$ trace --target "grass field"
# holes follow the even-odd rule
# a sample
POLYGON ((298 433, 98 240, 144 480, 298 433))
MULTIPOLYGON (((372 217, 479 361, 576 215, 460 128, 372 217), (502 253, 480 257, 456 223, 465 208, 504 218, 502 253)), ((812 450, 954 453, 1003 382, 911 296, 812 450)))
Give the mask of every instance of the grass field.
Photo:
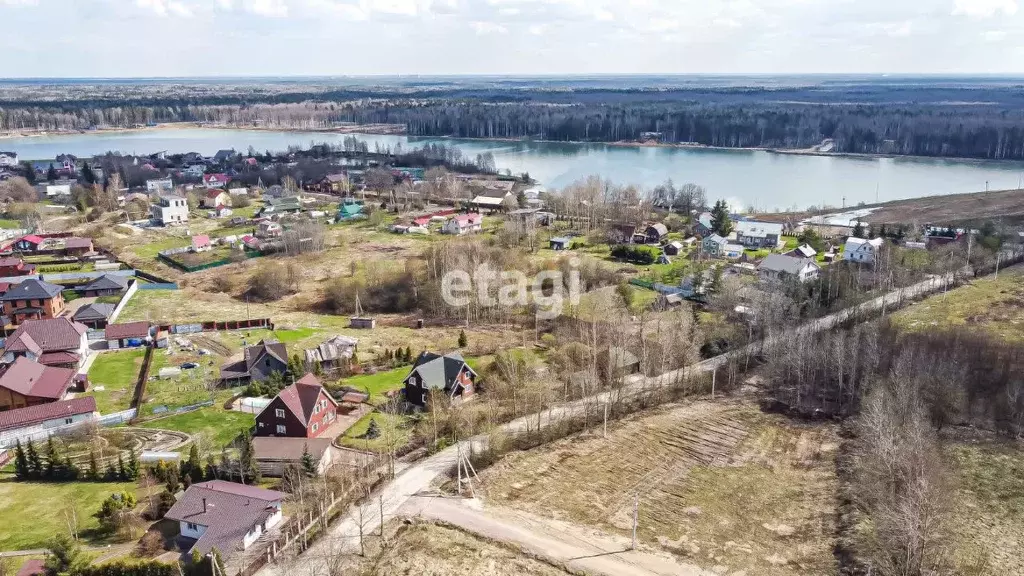
POLYGON ((360 450, 376 451, 387 450, 389 442, 396 448, 409 442, 411 431, 408 427, 410 420, 404 416, 375 412, 364 416, 347 430, 338 440, 341 445, 360 450), (395 437, 385 439, 386 433, 375 439, 363 439, 357 438, 367 431, 371 420, 376 420, 379 426, 393 426, 395 437))
POLYGON ((342 385, 348 386, 368 392, 370 396, 369 403, 378 405, 386 401, 386 392, 393 390, 399 390, 402 386, 402 380, 409 374, 410 366, 404 366, 391 370, 345 378, 341 381, 342 385))
POLYGON ((0 219, 0 228, 5 229, 18 229, 22 227, 21 223, 17 220, 7 219, 0 219))
POLYGON ((766 415, 751 406, 698 403, 671 407, 610 425, 608 440, 597 434, 578 435, 530 451, 510 454, 480 475, 488 497, 498 504, 627 536, 631 528, 633 499, 640 492, 638 539, 699 564, 726 566, 729 573, 745 570, 750 574, 826 574, 836 570, 833 557, 836 431, 830 426, 797 426, 782 418, 766 415))
POLYGON ((141 427, 173 430, 195 435, 201 435, 207 440, 206 444, 217 451, 222 447, 230 444, 241 433, 242 429, 251 428, 255 422, 254 414, 223 410, 222 404, 231 394, 230 390, 219 391, 215 398, 215 405, 190 412, 149 421, 142 423, 141 427))
POLYGON ((135 492, 134 483, 90 483, 86 482, 60 483, 19 482, 4 477, 0 485, 0 550, 19 550, 45 547, 47 541, 56 534, 67 530, 62 511, 68 504, 73 504, 76 510, 85 544, 101 544, 103 539, 94 534, 99 522, 93 515, 99 508, 103 500, 111 493, 125 490, 135 492))
POLYGON ((998 278, 990 277, 979 279, 943 294, 932 296, 893 315, 892 320, 902 329, 908 331, 927 331, 937 326, 956 329, 983 330, 992 336, 1008 341, 1021 342, 1024 338, 1024 266, 1018 266, 1001 271, 998 278))
POLYGON ((132 350, 102 352, 93 362, 88 373, 91 388, 89 394, 95 397, 97 404, 97 409, 103 414, 125 410, 130 407, 134 389, 146 350, 140 348, 132 350), (100 386, 104 390, 96 390, 100 386))

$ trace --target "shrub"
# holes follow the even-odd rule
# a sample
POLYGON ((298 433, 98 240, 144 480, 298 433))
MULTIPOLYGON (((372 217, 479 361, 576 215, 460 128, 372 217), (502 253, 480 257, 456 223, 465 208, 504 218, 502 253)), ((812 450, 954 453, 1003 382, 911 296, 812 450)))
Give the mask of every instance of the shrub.
POLYGON ((264 265, 255 271, 249 279, 246 292, 249 297, 261 301, 269 301, 276 300, 295 291, 296 278, 293 266, 282 267, 278 264, 264 265))

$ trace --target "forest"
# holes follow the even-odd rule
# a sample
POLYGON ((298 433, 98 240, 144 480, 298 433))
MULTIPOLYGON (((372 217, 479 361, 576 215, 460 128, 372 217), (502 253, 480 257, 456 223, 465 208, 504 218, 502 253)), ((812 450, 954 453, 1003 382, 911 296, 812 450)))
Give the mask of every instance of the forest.
POLYGON ((343 123, 404 125, 408 135, 478 138, 527 138, 560 141, 612 142, 641 140, 643 133, 660 133, 660 141, 723 147, 807 149, 831 139, 833 152, 989 159, 1024 159, 1024 94, 1012 81, 896 82, 880 79, 778 86, 648 82, 641 78, 593 85, 585 83, 503 83, 454 85, 352 86, 288 84, 271 89, 260 86, 191 89, 187 86, 121 87, 114 85, 81 89, 78 85, 61 87, 1 87, 0 92, 0 131, 69 130, 136 126, 166 122, 193 122, 288 129, 329 129, 343 123), (52 98, 65 89, 67 98, 52 98))

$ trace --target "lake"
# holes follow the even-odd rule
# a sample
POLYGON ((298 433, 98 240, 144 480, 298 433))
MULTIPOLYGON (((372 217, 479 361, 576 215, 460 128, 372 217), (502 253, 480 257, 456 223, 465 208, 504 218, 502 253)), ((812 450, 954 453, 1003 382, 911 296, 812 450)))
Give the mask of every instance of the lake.
MULTIPOLYGON (((484 152, 493 152, 499 169, 510 169, 514 173, 527 172, 547 188, 560 188, 594 173, 615 182, 650 188, 669 178, 677 183, 694 182, 707 188, 709 200, 724 198, 737 207, 753 206, 761 210, 799 208, 826 203, 833 206, 850 205, 922 196, 1018 188, 1024 173, 1024 163, 902 158, 864 158, 803 156, 744 150, 691 149, 540 142, 517 142, 424 138, 376 135, 357 135, 371 144, 417 146, 431 141, 457 145, 469 158, 484 152)), ((86 157, 110 151, 141 154, 196 151, 208 156, 223 148, 281 151, 291 145, 307 146, 313 143, 342 141, 344 134, 191 128, 172 128, 120 132, 9 138, 0 138, 0 150, 16 151, 22 159, 45 160, 64 152, 86 157)))

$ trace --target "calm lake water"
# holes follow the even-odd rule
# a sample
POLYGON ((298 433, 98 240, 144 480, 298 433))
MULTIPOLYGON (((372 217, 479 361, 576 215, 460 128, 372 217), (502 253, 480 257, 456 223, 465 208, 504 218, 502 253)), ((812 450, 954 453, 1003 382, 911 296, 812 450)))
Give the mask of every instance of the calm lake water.
MULTIPOLYGON (((757 151, 685 149, 529 142, 513 142, 358 135, 373 144, 415 146, 428 142, 444 142, 458 146, 466 156, 492 151, 499 169, 509 168, 515 173, 527 172, 547 188, 559 188, 593 173, 620 183, 651 187, 671 177, 676 183, 695 182, 707 188, 709 199, 725 198, 738 207, 755 206, 760 209, 803 207, 825 203, 835 206, 850 205, 912 197, 978 191, 1018 188, 1024 175, 1024 163, 1011 163, 910 159, 872 159, 786 155, 757 151)), ((312 143, 340 141, 346 136, 339 134, 186 128, 0 139, 0 150, 14 150, 24 159, 50 159, 63 152, 85 157, 109 151, 146 154, 165 150, 171 152, 196 151, 210 156, 220 149, 282 150, 291 145, 307 146, 312 143)))

